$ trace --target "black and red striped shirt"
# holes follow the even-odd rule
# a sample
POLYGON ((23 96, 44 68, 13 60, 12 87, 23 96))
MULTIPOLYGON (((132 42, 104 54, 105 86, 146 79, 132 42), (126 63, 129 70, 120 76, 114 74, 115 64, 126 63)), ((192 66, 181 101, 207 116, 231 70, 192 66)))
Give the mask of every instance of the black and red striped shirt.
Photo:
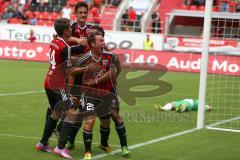
MULTIPOLYGON (((100 70, 92 72, 85 72, 82 79, 83 83, 91 79, 93 80, 98 79, 103 75, 110 70, 112 65, 113 65, 117 58, 115 54, 111 52, 105 51, 103 51, 103 52, 100 59, 98 60, 96 60, 92 55, 90 50, 89 52, 80 58, 78 60, 75 65, 80 66, 80 67, 87 66, 92 63, 95 63, 100 66, 100 70)), ((116 80, 114 76, 111 76, 111 78, 107 79, 105 82, 99 83, 96 85, 89 87, 91 90, 95 89, 95 92, 99 94, 108 94, 114 90, 116 89, 116 84, 117 86, 116 80)), ((86 89, 85 92, 87 92, 86 89)))
MULTIPOLYGON (((76 21, 71 24, 72 32, 72 36, 78 38, 83 38, 87 40, 88 34, 88 32, 92 29, 93 29, 94 26, 90 24, 85 24, 85 26, 81 28, 76 21)), ((77 43, 71 42, 68 44, 71 46, 78 45, 77 43)), ((84 53, 87 53, 90 49, 85 47, 84 49, 84 53)))
POLYGON ((70 60, 71 48, 62 38, 58 37, 54 39, 53 39, 50 44, 49 59, 50 66, 45 79, 44 86, 45 88, 50 89, 58 89, 65 88, 65 81, 66 77, 65 73, 66 63, 67 65, 69 58, 70 60))

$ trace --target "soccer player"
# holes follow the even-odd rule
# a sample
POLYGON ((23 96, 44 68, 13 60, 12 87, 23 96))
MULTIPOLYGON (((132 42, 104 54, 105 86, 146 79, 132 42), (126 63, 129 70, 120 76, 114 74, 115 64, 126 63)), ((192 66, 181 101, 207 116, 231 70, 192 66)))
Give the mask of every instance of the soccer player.
POLYGON ((72 22, 71 26, 72 30, 72 37, 69 38, 68 41, 71 46, 79 44, 79 45, 83 46, 85 50, 84 51, 85 53, 90 50, 89 49, 87 42, 87 39, 88 33, 93 27, 93 25, 89 24, 86 23, 88 15, 88 4, 84 2, 78 2, 75 6, 76 21, 72 22))
MULTIPOLYGON (((72 31, 70 24, 70 20, 65 18, 61 18, 56 20, 54 27, 57 34, 57 37, 53 39, 50 45, 50 50, 49 54, 50 60, 50 64, 49 69, 46 76, 44 86, 47 96, 49 103, 49 108, 47 112, 50 113, 50 116, 47 116, 43 134, 40 142, 36 145, 36 149, 47 152, 52 152, 52 148, 48 146, 48 141, 52 134, 55 128, 60 117, 58 117, 55 111, 55 107, 61 102, 69 109, 74 101, 75 97, 71 97, 66 94, 66 85, 65 80, 68 72, 77 72, 84 71, 89 68, 89 66, 84 68, 76 68, 72 67, 71 60, 70 62, 71 53, 77 52, 81 52, 83 51, 81 47, 70 47, 67 43, 68 38, 71 37, 72 31)), ((66 150, 60 150, 66 157, 70 157, 66 150)))
MULTIPOLYGON (((85 153, 84 160, 91 160, 91 154, 92 132, 95 121, 95 113, 101 118, 105 117, 102 112, 106 107, 110 107, 110 110, 109 110, 111 118, 114 120, 117 132, 119 136, 124 157, 130 154, 127 146, 126 131, 125 126, 119 114, 119 109, 117 96, 116 91, 116 77, 118 73, 117 67, 119 67, 114 64, 117 64, 117 57, 112 53, 104 50, 105 44, 103 35, 99 32, 92 32, 88 37, 88 43, 90 50, 84 57, 81 61, 76 62, 81 66, 86 66, 90 63, 95 63, 100 66, 101 70, 94 73, 90 73, 88 72, 84 74, 83 83, 90 88, 88 90, 87 88, 83 94, 84 96, 84 105, 82 111, 89 114, 85 119, 84 129, 83 134, 84 143, 85 147, 85 153)), ((108 146, 107 142, 110 131, 108 126, 109 132, 101 138, 101 145, 105 145, 108 146)))
MULTIPOLYGON (((88 48, 87 40, 88 32, 90 32, 93 28, 94 26, 86 23, 88 15, 88 4, 84 2, 78 2, 75 6, 75 12, 77 20, 72 23, 71 25, 72 31, 72 35, 68 40, 69 45, 74 46, 78 44, 84 49, 82 52, 79 52, 75 54, 72 54, 71 61, 72 59, 72 63, 74 63, 78 57, 82 56, 85 53, 89 51, 89 46, 88 48)), ((68 141, 69 141, 68 146, 67 148, 71 150, 74 149, 75 145, 75 139, 78 132, 82 125, 80 121, 76 126, 76 124, 72 127, 72 131, 70 133, 68 141)), ((61 130, 63 121, 62 123, 62 121, 58 124, 57 128, 58 129, 54 131, 58 138, 61 130)), ((81 76, 77 76, 75 82, 76 85, 81 85, 81 76)))
MULTIPOLYGON (((182 99, 184 100, 177 101, 173 101, 169 103, 168 103, 162 107, 160 106, 161 107, 156 106, 156 108, 160 109, 161 111, 165 111, 176 110, 178 112, 196 111, 198 110, 198 100, 190 99, 182 99)), ((207 111, 211 111, 212 109, 209 105, 205 105, 205 110, 207 111)))
POLYGON ((69 63, 70 57, 69 48, 70 48, 66 41, 67 41, 70 36, 71 38, 71 33, 72 31, 70 25, 70 20, 65 18, 59 18, 61 19, 57 19, 54 25, 55 30, 57 34, 57 37, 53 39, 50 45, 50 50, 49 54, 50 60, 50 64, 49 69, 46 76, 44 85, 47 96, 49 102, 49 106, 52 112, 50 117, 46 118, 46 121, 44 131, 42 137, 40 141, 36 146, 36 149, 39 150, 47 152, 52 152, 52 150, 48 145, 48 141, 52 134, 55 128, 58 121, 58 116, 57 118, 54 112, 54 108, 60 100, 61 101, 67 101, 68 99, 65 92, 65 76, 67 68, 67 65, 69 63), (51 86, 50 83, 50 78, 56 75, 53 74, 56 69, 61 67, 60 71, 57 78, 58 80, 57 84, 55 86, 51 86), (66 65, 62 65, 65 63, 66 65))

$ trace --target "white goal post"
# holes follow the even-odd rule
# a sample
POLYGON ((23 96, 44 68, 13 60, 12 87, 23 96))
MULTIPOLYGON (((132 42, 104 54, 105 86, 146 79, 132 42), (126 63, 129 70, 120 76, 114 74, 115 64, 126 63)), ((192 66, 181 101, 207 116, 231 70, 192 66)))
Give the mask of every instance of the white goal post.
POLYGON ((197 121, 197 128, 200 129, 204 128, 217 130, 226 131, 240 132, 240 73, 240 50, 239 53, 231 54, 230 51, 218 51, 210 53, 212 59, 217 59, 224 63, 219 67, 225 67, 224 64, 225 62, 227 71, 229 67, 232 72, 216 72, 208 73, 208 69, 211 64, 208 63, 209 55, 210 41, 214 34, 215 38, 224 42, 235 43, 238 47, 240 44, 239 40, 240 36, 240 13, 235 12, 236 6, 230 6, 232 0, 229 0, 229 4, 222 4, 218 6, 214 6, 217 11, 215 10, 214 15, 219 14, 223 15, 222 18, 212 18, 213 12, 213 0, 206 0, 204 21, 203 38, 202 54, 201 63, 200 80, 199 89, 199 105, 197 121), (205 113, 204 109, 205 103, 211 106, 213 111, 205 113), (236 18, 236 14, 238 14, 238 18, 236 18), (212 32, 217 30, 217 32, 212 32), (231 16, 233 17, 231 20, 231 16))

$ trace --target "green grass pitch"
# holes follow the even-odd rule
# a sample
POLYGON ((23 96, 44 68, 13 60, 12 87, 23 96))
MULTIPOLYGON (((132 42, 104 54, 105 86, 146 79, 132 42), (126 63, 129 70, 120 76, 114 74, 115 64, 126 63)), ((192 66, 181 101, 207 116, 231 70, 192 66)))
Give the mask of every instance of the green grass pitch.
MULTIPOLYGON (((129 146, 144 143, 142 147, 137 147, 131 150, 131 156, 128 158, 123 158, 120 153, 102 158, 104 160, 199 160, 236 160, 240 159, 239 145, 240 139, 239 133, 215 131, 205 129, 153 143, 148 145, 145 143, 157 138, 164 137, 196 127, 196 112, 178 114, 174 112, 162 113, 154 108, 155 104, 162 105, 169 101, 186 98, 197 98, 198 94, 199 74, 167 72, 161 79, 171 84, 174 87, 172 91, 164 95, 147 98, 137 98, 136 105, 131 107, 121 100, 121 114, 125 120, 127 131, 128 142, 129 146)), ((1 72, 0 84, 0 160, 58 160, 62 159, 53 154, 40 152, 35 150, 35 144, 38 143, 42 133, 45 120, 45 113, 48 105, 46 96, 43 90, 43 83, 48 66, 47 63, 1 60, 0 63, 0 74, 1 72), (30 91, 38 91, 35 93, 26 93, 30 91), (14 95, 14 93, 22 93, 27 92, 23 94, 14 95)), ((77 149, 71 153, 74 159, 79 159, 83 157, 84 150, 82 140, 82 130, 80 130, 77 139, 77 149)), ((97 122, 94 129, 93 148, 93 155, 95 156, 104 153, 98 147, 99 139, 99 123, 97 122)), ((119 141, 112 122, 110 138, 110 143, 113 147, 113 151, 119 149, 119 141)), ((57 146, 54 134, 49 142, 52 147, 57 146)), ((146 85, 135 89, 144 90, 148 88, 146 85)), ((129 75, 136 76, 136 72, 129 75)), ((125 87, 122 82, 120 87, 125 87)))

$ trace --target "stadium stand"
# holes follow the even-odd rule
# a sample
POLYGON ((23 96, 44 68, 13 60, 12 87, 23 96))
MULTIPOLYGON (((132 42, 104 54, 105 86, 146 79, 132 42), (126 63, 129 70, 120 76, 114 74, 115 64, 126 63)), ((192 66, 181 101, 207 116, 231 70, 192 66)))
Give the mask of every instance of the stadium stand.
MULTIPOLYGON (((111 1, 111 5, 105 5, 106 2, 102 0, 95 0, 91 1, 83 0, 58 0, 40 1, 40 2, 32 0, 26 0, 26 3, 21 8, 19 3, 16 4, 14 0, 4 0, 0 2, 0 18, 1 22, 16 24, 31 24, 44 25, 51 26, 56 19, 63 16, 62 11, 64 7, 65 7, 67 3, 69 4, 71 9, 74 11, 74 5, 78 2, 84 1, 89 3, 89 10, 91 11, 91 15, 89 17, 88 22, 93 23, 101 23, 100 25, 105 29, 110 30, 113 28, 112 25, 113 20, 118 9, 117 6, 122 0, 117 0, 111 1), (32 23, 33 16, 36 22, 32 23)), ((75 15, 71 13, 70 18, 74 20, 75 19, 75 15)))
POLYGON ((113 28, 112 21, 113 23, 117 10, 117 8, 113 7, 115 8, 111 7, 105 7, 101 16, 100 22, 100 26, 104 28, 106 30, 112 30, 113 28))
MULTIPOLYGON (((0 3, 0 15, 2 23, 20 24, 43 25, 51 26, 56 19, 62 16, 62 11, 64 7, 68 3, 73 11, 75 6, 76 2, 85 1, 89 3, 89 7, 90 13, 89 17, 88 22, 98 24, 106 30, 114 30, 114 19, 120 19, 119 27, 115 30, 133 31, 137 32, 141 32, 142 28, 142 21, 147 20, 146 24, 148 25, 144 28, 143 32, 162 33, 165 31, 165 21, 167 13, 169 13, 174 10, 184 10, 190 14, 193 12, 201 12, 205 10, 204 3, 206 2, 203 0, 176 0, 172 1, 168 0, 161 0, 157 2, 153 9, 149 11, 149 4, 155 1, 153 0, 135 0, 127 1, 126 5, 120 9, 120 5, 124 2, 120 0, 94 0, 90 1, 86 0, 56 0, 42 1, 38 2, 33 0, 26 0, 26 4, 15 4, 13 0, 2 0, 0 3), (125 24, 121 23, 121 18, 125 12, 125 10, 130 8, 131 6, 136 13, 136 16, 131 20, 132 16, 128 14, 123 21, 128 22, 125 24), (132 28, 128 26, 133 23, 132 28), (147 16, 147 19, 144 17, 147 16)), ((224 12, 233 13, 238 12, 240 7, 240 3, 233 0, 215 0, 213 10, 215 12, 224 12)), ((71 13, 70 17, 73 21, 75 19, 75 15, 71 13)))

